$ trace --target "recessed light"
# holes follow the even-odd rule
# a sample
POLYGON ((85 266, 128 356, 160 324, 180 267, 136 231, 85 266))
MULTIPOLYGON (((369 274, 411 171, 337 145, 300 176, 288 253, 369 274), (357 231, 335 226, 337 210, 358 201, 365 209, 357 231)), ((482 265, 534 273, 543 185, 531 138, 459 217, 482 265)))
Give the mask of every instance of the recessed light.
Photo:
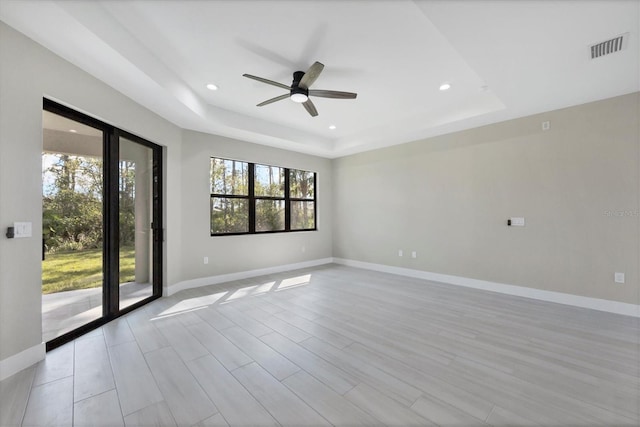
POLYGON ((439 88, 440 91, 445 91, 451 88, 451 85, 448 83, 443 83, 439 88))
POLYGON ((331 130, 335 130, 336 128, 336 126, 334 125, 329 125, 329 129, 331 130))
POLYGON ((206 85, 207 89, 214 91, 218 90, 219 88, 218 86, 212 83, 210 83, 206 85))
POLYGON ((73 133, 77 133, 78 132, 74 129, 70 129, 69 132, 73 133))

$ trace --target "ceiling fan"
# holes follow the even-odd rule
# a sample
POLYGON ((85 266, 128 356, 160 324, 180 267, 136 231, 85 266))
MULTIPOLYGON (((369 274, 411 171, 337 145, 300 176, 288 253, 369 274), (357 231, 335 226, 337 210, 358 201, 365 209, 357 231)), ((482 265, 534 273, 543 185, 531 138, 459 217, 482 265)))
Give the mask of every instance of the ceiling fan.
POLYGON ((357 93, 327 90, 320 90, 310 89, 310 87, 318 78, 324 67, 322 63, 316 61, 306 72, 300 71, 293 72, 293 82, 290 86, 267 79, 247 74, 242 76, 288 90, 289 93, 272 98, 256 105, 259 107, 289 98, 294 102, 301 103, 310 115, 314 117, 318 115, 316 108, 310 98, 310 96, 338 99, 356 99, 357 93))

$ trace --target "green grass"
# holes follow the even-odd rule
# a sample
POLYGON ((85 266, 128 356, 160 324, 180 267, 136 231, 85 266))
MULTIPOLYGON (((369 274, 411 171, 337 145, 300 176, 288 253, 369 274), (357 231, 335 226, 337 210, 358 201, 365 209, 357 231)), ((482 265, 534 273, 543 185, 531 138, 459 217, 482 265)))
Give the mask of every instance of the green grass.
MULTIPOLYGON (((51 254, 46 254, 45 261, 42 262, 42 293, 46 294, 72 290, 93 288, 102 286, 102 249, 97 249, 62 252, 51 254)), ((135 263, 134 248, 127 247, 120 250, 120 283, 134 281, 134 267, 135 263)))

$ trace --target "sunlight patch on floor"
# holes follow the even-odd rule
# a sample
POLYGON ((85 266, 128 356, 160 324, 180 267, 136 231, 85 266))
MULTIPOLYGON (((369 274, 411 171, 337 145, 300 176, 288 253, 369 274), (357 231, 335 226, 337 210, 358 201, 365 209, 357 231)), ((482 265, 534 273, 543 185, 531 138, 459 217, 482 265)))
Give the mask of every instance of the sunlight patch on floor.
POLYGON ((198 306, 200 307, 195 307, 187 309, 179 310, 175 311, 175 310, 170 311, 166 310, 151 319, 151 321, 155 321, 177 316, 188 313, 197 311, 208 308, 208 306, 198 306))
POLYGON ((308 275, 304 275, 291 278, 282 280, 277 289, 282 290, 286 288, 297 287, 301 286, 308 285, 310 281, 311 275, 307 274, 308 275))

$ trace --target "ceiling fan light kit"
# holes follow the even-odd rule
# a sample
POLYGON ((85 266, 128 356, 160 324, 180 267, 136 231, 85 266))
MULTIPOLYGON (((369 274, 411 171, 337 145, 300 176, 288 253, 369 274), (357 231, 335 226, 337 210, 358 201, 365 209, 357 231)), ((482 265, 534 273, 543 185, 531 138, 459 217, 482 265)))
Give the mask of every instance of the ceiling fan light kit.
POLYGON ((299 103, 303 103, 307 101, 308 99, 308 95, 304 93, 298 92, 294 92, 296 93, 291 93, 290 98, 293 102, 299 103))
POLYGON ((295 102, 301 104, 313 118, 319 114, 310 98, 310 96, 338 99, 356 99, 357 93, 326 90, 310 90, 309 87, 316 81, 325 66, 319 62, 315 62, 306 72, 300 71, 293 72, 293 79, 291 87, 268 79, 247 74, 243 74, 243 76, 264 83, 284 89, 289 90, 289 94, 282 95, 262 102, 256 105, 259 107, 273 103, 288 98, 295 102))
POLYGON ((293 80, 292 85, 290 91, 290 99, 294 102, 299 103, 303 103, 307 101, 309 93, 308 92, 308 88, 300 87, 300 82, 303 77, 305 73, 301 71, 297 71, 293 73, 293 80))

